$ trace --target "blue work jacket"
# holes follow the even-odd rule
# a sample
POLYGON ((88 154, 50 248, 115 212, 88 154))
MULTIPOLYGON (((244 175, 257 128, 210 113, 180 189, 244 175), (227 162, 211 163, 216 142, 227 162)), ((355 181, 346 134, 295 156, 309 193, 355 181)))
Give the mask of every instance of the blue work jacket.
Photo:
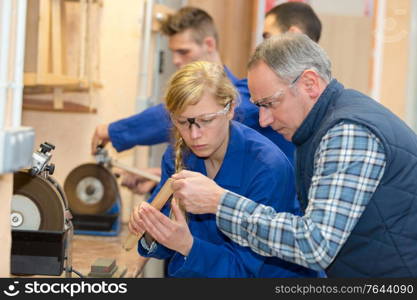
MULTIPOLYGON (((138 245, 139 255, 169 260, 168 275, 172 277, 220 277, 224 278, 245 277, 312 277, 318 276, 316 272, 294 264, 286 262, 277 258, 268 258, 260 256, 246 247, 239 246, 218 230, 214 214, 196 215, 189 213, 189 227, 194 239, 192 247, 187 257, 186 257, 155 242, 150 250, 144 248, 141 240, 138 245)), ((283 153, 269 140, 255 131, 233 120, 230 127, 230 135, 228 147, 222 164, 214 180, 219 186, 254 200, 259 203, 273 207, 279 212, 297 212, 299 207, 295 197, 293 168, 283 153)), ((164 154, 162 162, 162 179, 149 200, 153 199, 167 179, 175 172, 173 148, 169 146, 164 154)), ((190 153, 184 159, 187 169, 207 175, 204 160, 190 153)), ((168 216, 169 210, 169 204, 161 210, 168 216)))
MULTIPOLYGON (((163 104, 158 104, 130 117, 113 122, 109 126, 109 134, 113 147, 120 152, 131 148, 137 145, 153 145, 161 143, 169 142, 172 124, 168 113, 163 104)), ((271 127, 263 128, 259 125, 259 108, 250 102, 250 94, 248 88, 246 79, 238 80, 230 71, 226 66, 225 71, 228 77, 236 88, 240 96, 239 103, 235 110, 235 115, 234 119, 254 129, 268 138, 280 148, 289 159, 292 164, 295 148, 293 144, 285 139, 282 135, 274 131, 271 127)))

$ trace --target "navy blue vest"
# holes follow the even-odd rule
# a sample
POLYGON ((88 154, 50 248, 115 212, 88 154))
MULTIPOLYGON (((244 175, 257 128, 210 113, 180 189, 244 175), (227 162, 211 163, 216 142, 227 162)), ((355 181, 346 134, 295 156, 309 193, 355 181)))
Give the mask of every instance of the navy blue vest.
POLYGON ((369 128, 382 142, 387 160, 384 174, 379 185, 354 229, 334 260, 326 270, 328 277, 417 277, 417 136, 406 124, 387 109, 367 96, 356 91, 345 89, 337 80, 332 80, 320 97, 304 121, 294 135, 292 141, 297 146, 296 160, 297 192, 303 209, 309 204, 307 195, 314 169, 314 154, 322 138, 330 128, 342 121, 359 124, 369 128))

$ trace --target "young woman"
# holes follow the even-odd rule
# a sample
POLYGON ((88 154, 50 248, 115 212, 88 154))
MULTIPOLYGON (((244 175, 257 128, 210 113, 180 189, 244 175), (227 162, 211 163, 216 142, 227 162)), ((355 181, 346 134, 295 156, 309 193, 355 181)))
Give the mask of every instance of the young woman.
MULTIPOLYGON (((294 178, 292 166, 282 152, 269 140, 252 129, 232 120, 234 108, 236 104, 236 90, 227 78, 221 65, 199 61, 185 66, 172 76, 166 95, 166 105, 174 125, 175 146, 169 146, 162 159, 162 179, 149 201, 153 199, 167 179, 176 172, 184 169, 199 172, 211 178, 220 186, 266 205, 271 205, 278 211, 295 212, 297 208, 294 192, 294 178), (271 199, 295 199, 289 202, 276 202, 271 199)), ((249 249, 233 242, 217 229, 215 215, 182 215, 177 199, 172 201, 172 205, 166 205, 161 213, 145 202, 132 213, 129 225, 130 230, 135 233, 146 231, 156 240, 149 245, 143 237, 139 242, 138 251, 143 256, 168 259, 168 275, 174 277, 295 277, 317 276, 315 272, 281 260, 262 257, 249 249), (172 208, 173 219, 168 217, 172 208)))

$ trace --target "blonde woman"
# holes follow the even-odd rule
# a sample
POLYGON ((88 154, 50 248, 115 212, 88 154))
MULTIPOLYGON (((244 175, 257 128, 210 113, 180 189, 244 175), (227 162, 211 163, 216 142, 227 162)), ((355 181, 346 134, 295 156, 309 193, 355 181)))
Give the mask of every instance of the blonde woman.
MULTIPOLYGON (((293 169, 286 157, 272 142, 252 129, 232 120, 236 98, 236 90, 227 78, 221 65, 201 61, 188 64, 172 76, 166 94, 166 106, 171 116, 175 142, 166 151, 162 160, 162 181, 151 196, 150 202, 167 179, 175 173, 183 169, 199 172, 211 178, 222 187, 266 205, 271 205, 278 211, 296 212, 297 208, 294 194, 293 169), (286 202, 271 201, 271 199, 293 199, 286 202)), ((128 229, 135 233, 146 231, 156 240, 149 246, 144 238, 139 241, 138 250, 142 256, 152 257, 168 260, 168 277, 297 277, 316 276, 316 272, 276 259, 265 258, 233 242, 216 228, 215 215, 210 214, 202 215, 187 214, 185 219, 176 200, 159 212, 147 203, 143 204, 132 213, 128 229), (167 217, 171 208, 174 218, 167 217)))

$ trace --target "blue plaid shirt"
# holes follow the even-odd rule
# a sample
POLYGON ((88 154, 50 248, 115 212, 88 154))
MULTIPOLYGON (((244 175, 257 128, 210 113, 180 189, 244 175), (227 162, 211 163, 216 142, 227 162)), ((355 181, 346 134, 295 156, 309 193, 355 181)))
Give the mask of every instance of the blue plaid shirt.
POLYGON ((365 127, 355 124, 341 122, 328 131, 322 140, 315 154, 314 161, 314 172, 308 194, 309 202, 304 216, 298 216, 288 213, 277 213, 273 208, 258 204, 248 199, 229 191, 224 194, 220 202, 216 216, 217 224, 220 230, 240 245, 249 247, 256 252, 264 256, 276 256, 283 259, 312 269, 319 270, 327 268, 334 259, 357 223, 378 185, 383 175, 386 162, 383 146, 377 137, 365 127))

